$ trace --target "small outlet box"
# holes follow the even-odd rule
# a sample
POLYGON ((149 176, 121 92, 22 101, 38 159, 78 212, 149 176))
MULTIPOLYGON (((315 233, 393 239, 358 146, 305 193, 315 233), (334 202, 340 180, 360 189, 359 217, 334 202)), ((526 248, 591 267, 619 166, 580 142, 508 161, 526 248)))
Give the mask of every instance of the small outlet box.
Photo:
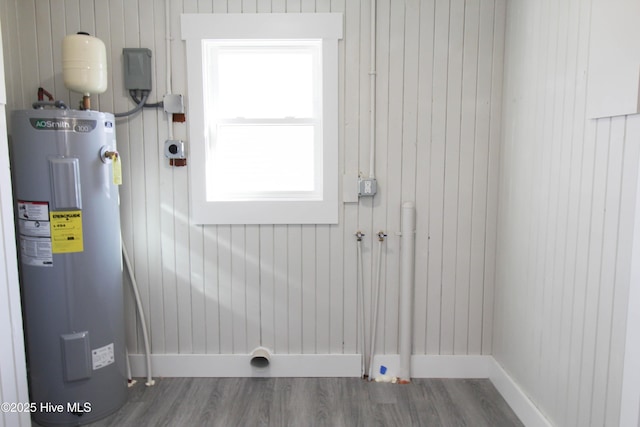
POLYGON ((172 159, 182 159, 186 158, 184 146, 184 142, 180 140, 165 140, 164 151, 165 157, 172 159))
POLYGON ((183 97, 179 94, 165 94, 163 98, 163 104, 165 112, 175 114, 184 113, 183 97))
POLYGON ((377 192, 377 182, 375 178, 360 178, 358 182, 358 195, 361 197, 367 197, 374 196, 377 192))

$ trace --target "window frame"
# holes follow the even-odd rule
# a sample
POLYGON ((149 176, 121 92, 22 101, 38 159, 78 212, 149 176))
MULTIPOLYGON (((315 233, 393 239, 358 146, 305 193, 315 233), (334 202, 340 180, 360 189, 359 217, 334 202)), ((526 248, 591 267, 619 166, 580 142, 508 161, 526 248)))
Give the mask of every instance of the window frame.
MULTIPOLYGON (((203 40, 203 69, 209 69, 210 73, 202 78, 206 89, 202 92, 211 94, 210 99, 205 100, 205 116, 214 118, 205 126, 207 161, 215 167, 206 168, 207 200, 211 201, 292 200, 321 200, 323 195, 322 144, 323 140, 322 127, 322 45, 321 40, 303 40, 225 39, 203 40), (304 191, 289 190, 280 192, 276 191, 233 191, 226 193, 210 185, 214 180, 217 149, 221 128, 231 129, 235 127, 248 129, 254 127, 262 127, 265 131, 272 127, 307 127, 313 130, 312 164, 307 171, 312 175, 313 189, 304 191), (224 84, 215 66, 220 57, 231 52, 257 53, 267 55, 271 53, 277 54, 304 53, 312 58, 311 72, 316 75, 311 87, 310 111, 305 116, 283 115, 266 116, 254 115, 247 111, 234 111, 236 115, 224 115, 218 100, 222 99, 220 89, 224 84)), ((287 110, 286 114, 295 112, 287 110)))
POLYGON ((182 39, 186 41, 187 73, 188 87, 189 171, 190 215, 193 222, 199 224, 338 224, 338 190, 338 40, 342 38, 343 16, 338 13, 306 13, 284 14, 273 13, 269 14, 181 14, 182 39), (205 113, 203 56, 205 40, 242 40, 301 40, 306 39, 321 40, 322 70, 322 138, 320 163, 322 167, 322 196, 320 200, 306 199, 266 199, 211 201, 207 197, 207 143, 205 113))

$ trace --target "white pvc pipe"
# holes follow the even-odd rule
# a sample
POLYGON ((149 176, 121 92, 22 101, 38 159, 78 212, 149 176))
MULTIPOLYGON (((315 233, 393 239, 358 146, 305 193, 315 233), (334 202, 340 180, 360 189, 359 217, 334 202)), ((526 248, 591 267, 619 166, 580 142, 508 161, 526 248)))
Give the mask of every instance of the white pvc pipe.
POLYGON ((370 165, 369 169, 370 173, 370 178, 375 178, 376 141, 376 58, 376 0, 371 0, 370 21, 370 70, 369 74, 370 78, 370 165))
POLYGON ((361 360, 361 378, 363 377, 366 371, 365 364, 366 357, 365 344, 365 333, 364 322, 365 318, 364 309, 364 286, 362 262, 362 245, 361 238, 358 238, 357 243, 357 276, 358 300, 357 304, 358 314, 358 326, 359 346, 362 353, 361 360))
POLYGON ((415 204, 412 202, 404 202, 402 205, 402 217, 401 240, 400 257, 401 255, 400 285, 399 342, 400 360, 399 377, 401 381, 409 381, 411 377, 412 328, 412 304, 414 281, 415 257, 415 204))
POLYGON ((378 248, 377 267, 374 285, 374 289, 373 316, 371 324, 371 339, 369 359, 368 379, 369 381, 373 380, 373 361, 375 352, 375 348, 377 329, 378 309, 379 301, 380 285, 381 263, 382 246, 383 240, 379 237, 378 244, 378 248))
POLYGON ((127 379, 129 383, 132 381, 131 365, 130 364, 128 348, 125 347, 126 361, 127 379))
POLYGON ((128 254, 123 241, 122 244, 122 251, 125 263, 131 282, 132 287, 134 294, 136 305, 142 328, 145 351, 146 355, 147 377, 146 385, 151 386, 155 384, 155 382, 152 377, 152 371, 150 354, 151 352, 149 342, 147 326, 140 297, 138 288, 128 254))

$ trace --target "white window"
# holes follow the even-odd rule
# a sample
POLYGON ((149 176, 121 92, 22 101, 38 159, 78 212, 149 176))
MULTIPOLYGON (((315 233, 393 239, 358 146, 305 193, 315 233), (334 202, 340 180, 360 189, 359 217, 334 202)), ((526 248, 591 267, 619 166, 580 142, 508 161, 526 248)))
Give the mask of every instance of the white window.
POLYGON ((342 35, 342 14, 183 14, 182 19, 182 36, 187 42, 187 60, 189 95, 190 198, 192 219, 197 223, 230 224, 338 223, 338 122, 337 41, 342 35))

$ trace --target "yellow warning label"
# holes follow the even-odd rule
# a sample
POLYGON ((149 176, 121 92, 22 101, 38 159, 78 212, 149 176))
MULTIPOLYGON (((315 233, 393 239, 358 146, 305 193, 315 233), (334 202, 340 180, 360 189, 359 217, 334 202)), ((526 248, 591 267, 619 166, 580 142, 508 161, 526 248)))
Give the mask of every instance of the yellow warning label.
POLYGON ((115 158, 112 163, 113 175, 113 181, 114 185, 121 185, 122 183, 122 169, 121 165, 120 156, 116 154, 115 158))
POLYGON ((74 211, 56 211, 50 212, 50 221, 52 245, 52 253, 64 253, 83 252, 83 246, 82 213, 79 209, 74 211))

